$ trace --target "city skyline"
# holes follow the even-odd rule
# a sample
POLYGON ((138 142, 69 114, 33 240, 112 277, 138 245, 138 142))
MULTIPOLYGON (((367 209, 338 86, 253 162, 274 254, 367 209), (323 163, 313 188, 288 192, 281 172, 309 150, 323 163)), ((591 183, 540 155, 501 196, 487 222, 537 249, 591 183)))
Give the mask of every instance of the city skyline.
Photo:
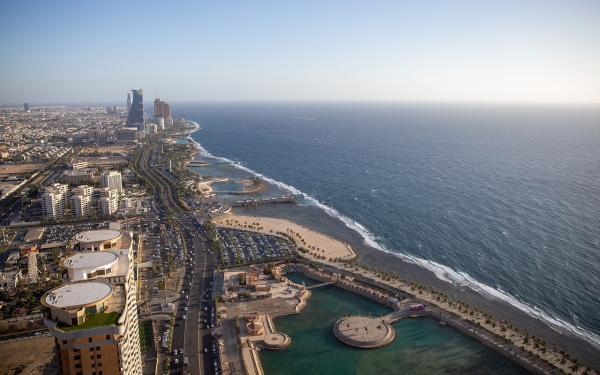
POLYGON ((85 3, 76 5, 35 2, 25 10, 15 3, 5 4, 0 15, 0 44, 2 48, 0 80, 0 104, 82 102, 124 103, 128 90, 141 87, 146 90, 148 102, 156 96, 173 101, 215 100, 220 101, 405 101, 559 103, 600 103, 600 25, 596 22, 600 4, 593 1, 573 3, 549 2, 477 2, 413 4, 382 1, 374 3, 340 2, 289 4, 262 2, 152 4, 107 2, 100 10, 85 3))

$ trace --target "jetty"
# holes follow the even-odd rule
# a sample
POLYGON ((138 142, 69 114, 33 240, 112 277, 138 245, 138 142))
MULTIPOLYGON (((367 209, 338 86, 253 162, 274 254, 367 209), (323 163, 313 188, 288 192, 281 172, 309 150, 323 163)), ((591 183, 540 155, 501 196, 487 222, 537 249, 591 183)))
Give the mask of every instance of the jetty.
POLYGON ((196 161, 191 161, 187 163, 188 168, 189 167, 204 167, 212 165, 211 163, 196 161))
POLYGON ((239 200, 230 204, 233 207, 246 207, 255 206, 263 204, 282 203, 286 203, 299 204, 299 200, 295 196, 291 195, 284 195, 283 197, 277 198, 252 199, 239 200))

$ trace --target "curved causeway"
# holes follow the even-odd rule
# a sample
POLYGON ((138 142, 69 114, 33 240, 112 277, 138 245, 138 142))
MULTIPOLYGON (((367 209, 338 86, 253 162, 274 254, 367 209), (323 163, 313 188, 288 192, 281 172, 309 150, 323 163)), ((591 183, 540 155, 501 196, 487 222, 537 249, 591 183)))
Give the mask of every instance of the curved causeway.
POLYGON ((378 317, 364 316, 351 316, 338 319, 333 327, 333 332, 335 337, 344 344, 355 347, 369 349, 381 347, 389 344, 395 339, 395 330, 391 325, 382 321, 378 317))

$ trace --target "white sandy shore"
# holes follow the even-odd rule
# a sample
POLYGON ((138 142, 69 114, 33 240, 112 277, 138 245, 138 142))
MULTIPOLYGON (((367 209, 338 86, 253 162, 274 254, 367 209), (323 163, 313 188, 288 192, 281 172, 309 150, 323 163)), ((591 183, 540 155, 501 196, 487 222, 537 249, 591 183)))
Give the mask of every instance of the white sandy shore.
POLYGON ((222 227, 251 230, 267 234, 274 234, 277 232, 282 232, 293 236, 299 246, 306 249, 310 252, 302 255, 312 258, 317 254, 325 258, 353 259, 356 255, 350 246, 338 240, 291 221, 284 219, 227 214, 212 220, 215 225, 222 227), (255 229, 247 228, 251 225, 255 229), (263 228, 258 230, 255 228, 263 228))

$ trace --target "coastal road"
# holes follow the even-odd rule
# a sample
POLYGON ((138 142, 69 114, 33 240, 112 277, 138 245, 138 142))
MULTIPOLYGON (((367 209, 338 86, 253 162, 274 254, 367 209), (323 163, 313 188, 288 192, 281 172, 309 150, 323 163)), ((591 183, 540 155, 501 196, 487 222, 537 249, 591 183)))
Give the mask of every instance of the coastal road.
MULTIPOLYGON (((185 276, 182 280, 182 296, 176 316, 177 325, 174 330, 172 341, 172 350, 183 348, 183 354, 178 353, 179 364, 175 365, 172 360, 171 374, 180 374, 183 369, 182 363, 184 356, 188 358, 190 374, 215 374, 214 363, 216 359, 212 351, 212 342, 211 329, 207 328, 214 318, 210 312, 212 306, 202 302, 204 292, 212 290, 211 284, 213 280, 214 266, 214 255, 208 253, 209 249, 202 237, 197 230, 197 224, 185 215, 176 215, 177 221, 181 224, 188 251, 188 261, 190 258, 196 263, 190 266, 185 266, 185 276)), ((207 299, 212 300, 212 291, 207 299)))

